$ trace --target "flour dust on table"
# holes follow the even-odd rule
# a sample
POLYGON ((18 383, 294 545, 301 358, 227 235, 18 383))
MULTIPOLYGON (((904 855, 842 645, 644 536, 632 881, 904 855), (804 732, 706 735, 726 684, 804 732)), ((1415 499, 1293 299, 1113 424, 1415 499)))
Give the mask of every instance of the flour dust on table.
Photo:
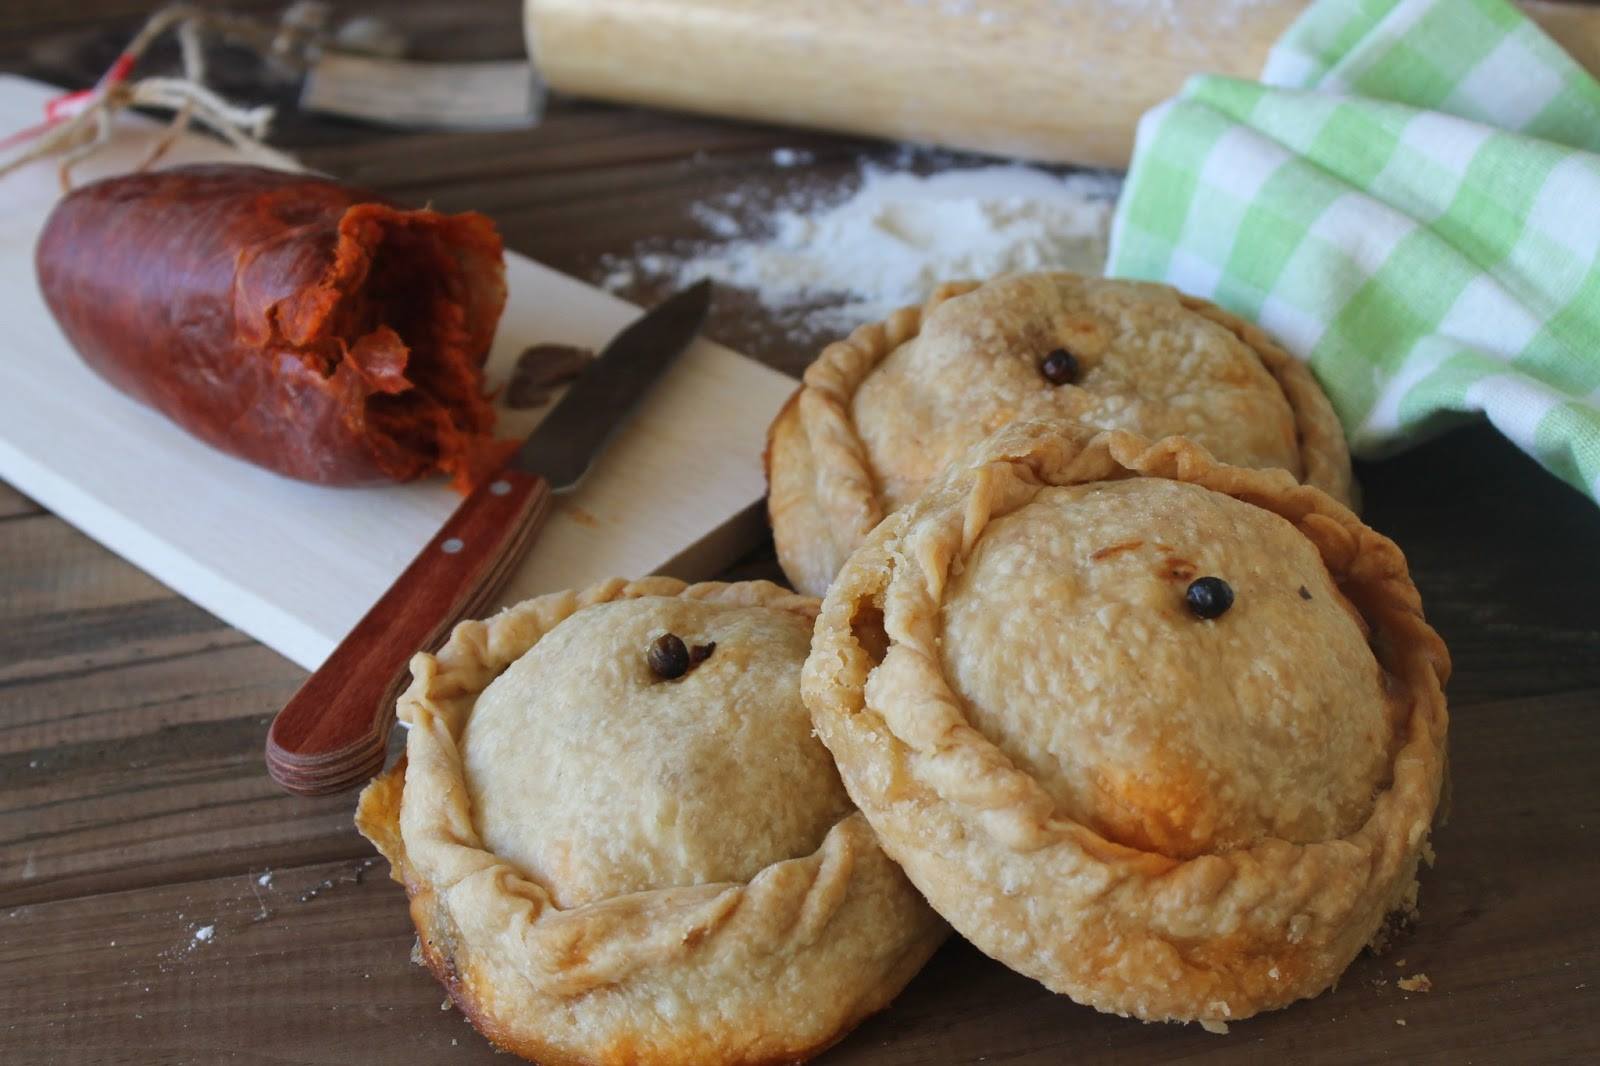
POLYGON ((631 257, 608 259, 602 285, 613 290, 628 288, 647 278, 680 284, 704 277, 754 293, 766 310, 793 313, 798 331, 819 336, 837 334, 922 299, 941 281, 1052 268, 1099 274, 1121 178, 1104 172, 1077 172, 1061 176, 1021 165, 982 166, 925 176, 869 165, 843 185, 804 189, 773 207, 761 208, 738 192, 695 205, 693 213, 715 239, 670 250, 641 250, 631 257))

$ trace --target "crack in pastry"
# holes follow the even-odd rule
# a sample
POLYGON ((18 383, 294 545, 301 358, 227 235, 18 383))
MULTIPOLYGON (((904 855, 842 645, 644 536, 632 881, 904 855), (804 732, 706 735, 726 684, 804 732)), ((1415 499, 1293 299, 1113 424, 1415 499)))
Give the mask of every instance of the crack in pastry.
POLYGON ((774 421, 768 439, 769 511, 780 561, 794 587, 821 596, 844 559, 884 516, 911 501, 966 449, 1012 420, 1064 418, 1105 429, 1125 429, 1151 438, 1184 435, 1231 464, 1284 470, 1350 504, 1355 493, 1346 441, 1332 408, 1308 369, 1256 327, 1218 307, 1161 285, 1055 272, 942 285, 921 308, 905 308, 827 347, 805 373, 803 385, 774 421))
POLYGON ((954 928, 991 956, 1086 1005, 1136 1018, 1221 1024, 1326 991, 1392 912, 1410 906, 1445 774, 1447 650, 1426 622, 1400 550, 1323 492, 1279 471, 1226 466, 1181 437, 1156 442, 1065 422, 1017 422, 978 446, 918 501, 886 519, 847 561, 824 602, 803 678, 803 696, 852 796, 888 852, 954 928))
POLYGON ((437 655, 418 654, 398 714, 410 728, 405 759, 364 791, 356 821, 407 890, 424 960, 463 1013, 496 1045, 546 1064, 752 1064, 802 1061, 838 1040, 865 1016, 888 1005, 948 932, 878 845, 864 818, 851 805, 827 751, 814 736, 797 687, 818 602, 764 582, 686 584, 649 577, 535 598, 482 622, 461 623, 437 655))

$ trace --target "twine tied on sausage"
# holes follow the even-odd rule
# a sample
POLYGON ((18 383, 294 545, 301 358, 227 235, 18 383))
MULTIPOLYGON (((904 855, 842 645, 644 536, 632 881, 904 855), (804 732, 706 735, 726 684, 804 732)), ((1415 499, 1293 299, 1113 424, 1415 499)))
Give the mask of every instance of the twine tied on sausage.
POLYGON ((143 107, 174 111, 172 122, 136 169, 145 170, 161 159, 192 122, 205 126, 255 161, 282 164, 282 156, 262 142, 275 111, 269 106, 238 106, 205 85, 206 71, 201 32, 205 30, 279 58, 303 54, 317 39, 323 19, 317 17, 319 5, 296 5, 277 25, 186 4, 175 4, 154 14, 93 88, 61 96, 47 105, 45 121, 0 139, 0 150, 25 145, 17 155, 0 163, 0 177, 34 160, 66 152, 59 168, 63 190, 71 188, 71 169, 110 140, 115 114, 128 108, 143 107), (182 62, 182 75, 130 78, 136 64, 153 43, 170 30, 175 30, 182 62))

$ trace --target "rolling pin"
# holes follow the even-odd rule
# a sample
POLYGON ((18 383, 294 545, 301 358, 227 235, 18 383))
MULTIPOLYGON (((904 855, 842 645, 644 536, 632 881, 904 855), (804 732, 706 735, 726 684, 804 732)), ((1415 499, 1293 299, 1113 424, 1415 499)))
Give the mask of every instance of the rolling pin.
MULTIPOLYGON (((1256 78, 1272 45, 1308 0, 1080 0, 560 0, 525 0, 530 55, 549 86, 569 94, 762 121, 942 145, 1003 156, 1114 167, 1127 165, 1139 115, 1176 92, 1190 75, 1205 72, 1256 78)), ((1521 7, 1591 72, 1600 70, 1600 8, 1532 1, 1521 7)))

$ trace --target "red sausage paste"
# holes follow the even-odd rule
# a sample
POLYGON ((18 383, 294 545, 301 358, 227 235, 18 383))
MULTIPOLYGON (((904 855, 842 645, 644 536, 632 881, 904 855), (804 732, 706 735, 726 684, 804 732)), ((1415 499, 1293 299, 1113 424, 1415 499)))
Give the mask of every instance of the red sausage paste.
POLYGON ((506 296, 502 245, 492 223, 482 215, 399 209, 371 195, 323 178, 239 165, 207 165, 128 175, 87 185, 62 199, 48 220, 36 250, 36 268, 46 303, 85 362, 119 389, 160 411, 201 440, 233 455, 294 478, 333 486, 409 480, 443 472, 463 491, 498 466, 513 445, 492 439, 494 412, 484 389, 482 369, 506 296))

